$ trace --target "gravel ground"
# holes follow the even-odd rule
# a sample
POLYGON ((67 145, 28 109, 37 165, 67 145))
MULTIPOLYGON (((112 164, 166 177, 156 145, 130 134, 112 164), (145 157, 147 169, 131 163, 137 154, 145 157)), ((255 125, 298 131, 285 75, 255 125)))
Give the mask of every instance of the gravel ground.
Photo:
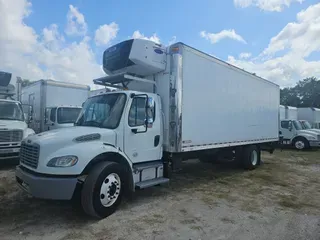
POLYGON ((120 240, 155 239, 194 240, 203 239, 241 239, 245 240, 254 239, 305 240, 309 239, 320 240, 320 151, 300 152, 286 150, 276 151, 273 155, 263 154, 264 165, 253 171, 243 171, 224 164, 201 163, 196 160, 185 162, 180 173, 175 174, 168 185, 137 191, 132 200, 123 202, 117 212, 108 218, 100 221, 91 220, 78 209, 74 207, 68 202, 46 201, 31 198, 21 191, 15 184, 13 167, 1 166, 0 171, 0 239, 42 239, 46 240, 89 239, 116 239, 120 240))

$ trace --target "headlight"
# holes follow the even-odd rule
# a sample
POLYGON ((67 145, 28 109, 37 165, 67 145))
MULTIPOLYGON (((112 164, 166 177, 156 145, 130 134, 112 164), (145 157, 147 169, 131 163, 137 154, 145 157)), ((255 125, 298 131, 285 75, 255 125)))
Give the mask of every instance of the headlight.
POLYGON ((47 164, 48 167, 69 167, 74 166, 77 162, 78 160, 77 156, 62 156, 60 157, 56 157, 50 160, 47 164))
POLYGON ((317 140, 317 138, 310 136, 309 138, 308 136, 308 140, 317 140))

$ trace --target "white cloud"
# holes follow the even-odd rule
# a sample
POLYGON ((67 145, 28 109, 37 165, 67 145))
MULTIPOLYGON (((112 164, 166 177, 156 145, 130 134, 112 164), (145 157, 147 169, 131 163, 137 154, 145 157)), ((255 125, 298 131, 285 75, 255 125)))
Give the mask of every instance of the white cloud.
POLYGON ((97 63, 94 54, 89 44, 91 40, 88 36, 84 36, 79 42, 74 42, 70 43, 65 40, 63 33, 59 32, 59 27, 55 24, 50 25, 38 33, 32 28, 25 23, 25 20, 31 12, 31 3, 26 0, 9 0, 11 1, 0 0, 0 53, 1 51, 0 66, 1 70, 11 72, 16 76, 32 80, 37 80, 42 78, 47 79, 49 78, 62 81, 79 83, 92 85, 92 79, 103 75, 102 67, 97 63))
POLYGON ((147 37, 138 30, 134 31, 134 32, 132 36, 133 39, 143 39, 150 40, 152 41, 160 44, 160 39, 156 34, 155 32, 151 37, 147 37))
POLYGON ((243 37, 237 34, 234 29, 229 29, 231 30, 222 30, 221 32, 217 33, 209 33, 205 31, 201 31, 200 34, 200 36, 208 40, 213 44, 214 44, 226 38, 229 38, 243 43, 247 43, 246 42, 243 38, 243 37))
POLYGON ((72 5, 69 5, 69 10, 67 14, 67 25, 65 30, 66 34, 71 36, 73 35, 77 36, 82 36, 86 34, 87 30, 87 24, 86 22, 83 14, 79 12, 77 8, 72 5))
POLYGON ((168 43, 168 45, 171 45, 177 42, 177 38, 178 37, 174 36, 172 38, 168 43))
POLYGON ((250 58, 252 54, 247 52, 242 52, 244 53, 240 53, 239 56, 240 59, 246 59, 250 58))
POLYGON ((257 56, 254 60, 236 59, 230 55, 228 59, 229 62, 247 70, 251 72, 255 72, 259 75, 273 81, 278 83, 282 86, 291 86, 301 79, 312 76, 320 77, 320 60, 316 61, 309 61, 307 58, 311 53, 320 52, 320 3, 317 4, 312 5, 306 9, 301 11, 297 15, 297 20, 294 22, 288 23, 276 36, 271 39, 269 44, 258 57, 257 56))
POLYGON ((115 39, 119 30, 119 25, 114 22, 113 22, 108 25, 108 24, 101 25, 95 32, 95 39, 96 45, 106 45, 110 43, 113 39, 115 39))
POLYGON ((234 5, 238 7, 245 8, 246 8, 253 5, 265 11, 273 11, 280 12, 285 8, 283 7, 288 7, 295 2, 297 2, 301 4, 304 0, 234 0, 234 5))

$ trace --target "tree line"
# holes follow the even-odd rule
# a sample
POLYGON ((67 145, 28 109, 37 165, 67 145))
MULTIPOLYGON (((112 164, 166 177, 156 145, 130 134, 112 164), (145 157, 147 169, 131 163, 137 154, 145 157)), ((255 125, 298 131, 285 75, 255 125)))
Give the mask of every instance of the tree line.
POLYGON ((320 80, 315 77, 309 77, 300 81, 293 87, 285 88, 280 90, 280 101, 281 105, 291 106, 296 107, 311 107, 320 108, 320 80))

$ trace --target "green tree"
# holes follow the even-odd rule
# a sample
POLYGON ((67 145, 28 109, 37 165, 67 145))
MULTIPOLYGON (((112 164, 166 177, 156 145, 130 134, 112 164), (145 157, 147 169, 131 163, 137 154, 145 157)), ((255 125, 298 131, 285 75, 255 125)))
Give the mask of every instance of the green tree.
POLYGON ((314 77, 310 77, 302 80, 297 83, 295 87, 281 89, 280 94, 280 101, 282 105, 285 105, 297 107, 315 107, 320 108, 320 80, 314 77))
POLYGON ((22 79, 21 86, 24 87, 25 87, 31 84, 32 82, 28 79, 22 79))

